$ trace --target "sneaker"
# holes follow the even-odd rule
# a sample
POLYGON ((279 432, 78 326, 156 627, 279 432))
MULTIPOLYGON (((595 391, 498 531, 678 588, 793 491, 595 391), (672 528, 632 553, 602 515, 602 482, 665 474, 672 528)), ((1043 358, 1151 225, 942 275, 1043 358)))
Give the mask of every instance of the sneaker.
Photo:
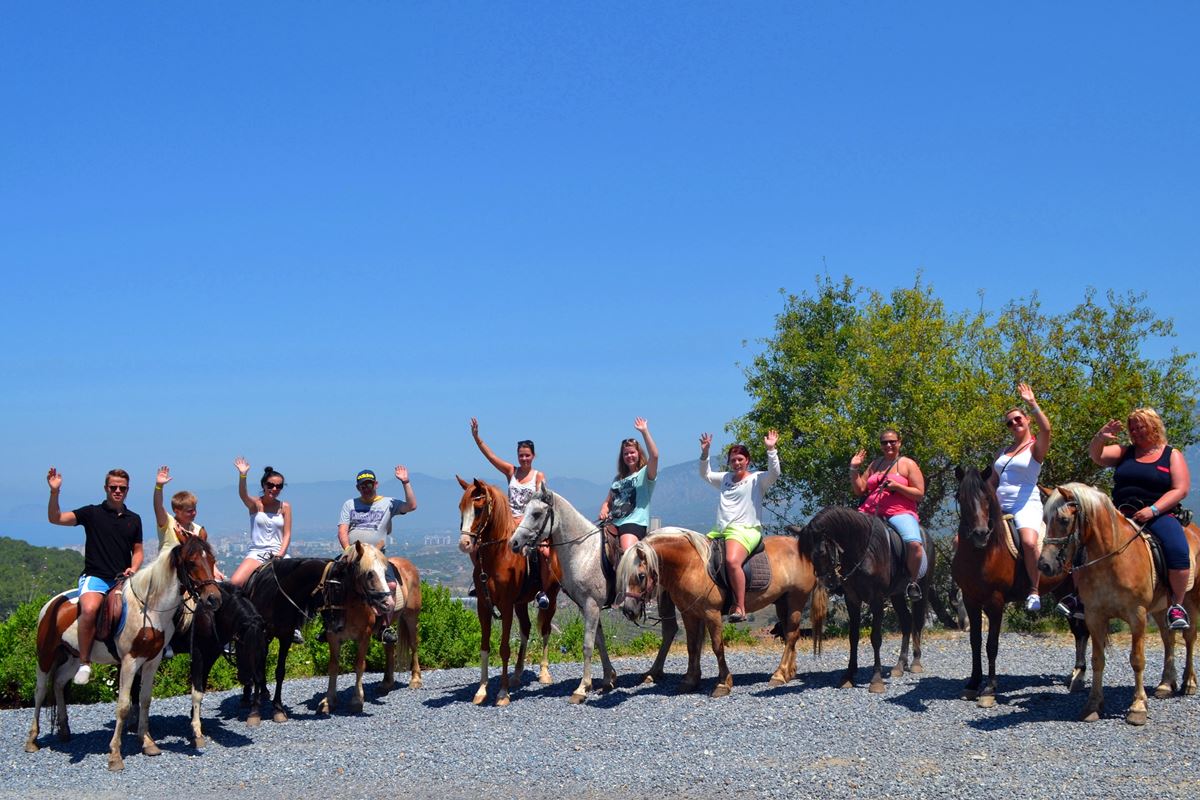
POLYGON ((162 658, 165 660, 174 657, 174 652, 169 644, 164 647, 162 658))
POLYGON ((398 641, 398 633, 395 625, 390 625, 382 629, 381 634, 381 639, 384 643, 393 644, 398 641))
POLYGON ((83 663, 79 667, 73 679, 73 682, 78 685, 84 685, 89 682, 92 672, 91 664, 83 663))
POLYGON ((747 620, 747 615, 743 612, 734 612, 728 615, 727 621, 730 623, 734 623, 743 622, 747 620))
POLYGON ((1083 604, 1074 593, 1064 597, 1056 604, 1055 609, 1056 613, 1068 618, 1083 620, 1085 617, 1083 604))
POLYGON ((297 627, 293 632, 292 641, 296 644, 304 644, 304 639, 302 631, 297 627))
POLYGON ((1025 610, 1031 612, 1041 611, 1041 607, 1040 596, 1036 593, 1030 593, 1027 597, 1025 603, 1025 610))
POLYGON ((1167 620, 1169 629, 1174 630, 1187 630, 1190 626, 1190 622, 1189 617, 1185 609, 1179 604, 1172 604, 1167 611, 1167 620))
POLYGON ((468 591, 467 596, 470 597, 477 597, 477 589, 473 584, 468 591))
POLYGON ((224 645, 223 650, 223 654, 227 656, 231 656, 235 655, 235 649, 234 642, 231 640, 224 645))
POLYGON ((910 581, 906 589, 906 596, 911 601, 920 601, 923 597, 921 589, 916 581, 910 581))
POLYGON ((546 609, 549 607, 550 603, 548 596, 543 592, 539 591, 536 596, 535 600, 536 604, 539 609, 546 609))

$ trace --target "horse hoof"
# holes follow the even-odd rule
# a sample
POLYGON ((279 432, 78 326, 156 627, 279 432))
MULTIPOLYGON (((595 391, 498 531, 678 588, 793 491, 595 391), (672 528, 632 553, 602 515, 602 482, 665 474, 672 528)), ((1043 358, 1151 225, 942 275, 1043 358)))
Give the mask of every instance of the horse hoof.
POLYGON ((731 692, 730 687, 724 684, 718 684, 714 689, 711 695, 712 698, 716 698, 728 696, 731 692))
POLYGON ((114 772, 123 770, 125 765, 124 764, 123 759, 119 757, 110 757, 108 761, 108 770, 114 772))
POLYGON ((1154 696, 1157 699, 1169 699, 1175 692, 1175 688, 1167 686, 1160 686, 1155 689, 1154 696))
POLYGON ((417 689, 421 688, 422 684, 422 679, 419 677, 415 677, 410 680, 409 687, 411 689, 417 689))
POLYGON ((579 692, 571 694, 569 698, 569 703, 574 705, 586 703, 585 702, 588 696, 584 693, 577 693, 579 692))
POLYGON ((1131 710, 1127 714, 1125 718, 1126 723, 1136 726, 1142 726, 1146 724, 1147 720, 1147 711, 1135 711, 1131 710))
POLYGON ((772 677, 768 682, 768 687, 773 688, 779 687, 785 684, 784 680, 780 678, 772 677))
POLYGON ((894 678, 898 678, 903 677, 905 669, 905 665, 902 663, 897 663, 893 668, 890 673, 890 677, 894 678))
POLYGON ((640 681, 640 685, 649 685, 657 683, 662 680, 663 676, 662 674, 658 674, 651 672, 647 672, 642 675, 640 681))
POLYGON ((246 723, 248 727, 259 727, 261 724, 261 716, 258 714, 254 714, 247 717, 246 723))
POLYGON ((972 689, 968 688, 961 691, 960 695, 960 699, 967 701, 976 701, 979 697, 979 693, 978 689, 972 689))
POLYGON ((869 692, 872 693, 881 694, 885 692, 885 684, 881 681, 876 682, 874 680, 869 686, 869 692))
POLYGON ((487 699, 487 692, 485 688, 480 688, 474 696, 472 700, 472 704, 477 705, 483 704, 487 699))
POLYGON ((33 741, 27 741, 24 749, 26 753, 34 753, 40 750, 39 746, 33 741))
POLYGON ((1183 691, 1183 695, 1188 696, 1194 696, 1197 692, 1197 686, 1193 684, 1187 685, 1183 691))
POLYGON ((996 698, 994 694, 984 694, 986 695, 979 696, 977 702, 977 706, 981 708, 991 708, 995 706, 996 698))
POLYGON ((678 687, 678 694, 686 694, 695 692, 698 688, 698 684, 694 683, 682 682, 678 687))
POLYGON ((495 704, 498 707, 507 707, 510 703, 510 698, 507 696, 498 697, 495 704))
POLYGON ((156 756, 161 755, 162 751, 154 742, 149 742, 143 746, 142 751, 143 755, 148 756, 156 756))
POLYGON ((318 714, 329 715, 331 711, 331 707, 329 703, 323 700, 319 705, 317 710, 318 714))
POLYGON ((547 670, 543 670, 539 676, 538 680, 539 684, 544 685, 551 685, 553 682, 550 672, 547 670))
POLYGON ((194 746, 196 749, 201 750, 205 748, 207 743, 206 738, 202 736, 196 738, 194 742, 194 746))
POLYGON ((849 679, 843 679, 841 683, 839 684, 839 688, 846 689, 854 688, 854 684, 853 680, 849 679))
POLYGON ((916 674, 920 674, 924 672, 923 665, 918 661, 914 661, 909 668, 909 672, 916 674))
POLYGON ((380 684, 377 689, 377 696, 385 696, 393 690, 395 686, 394 682, 384 684, 380 684))
POLYGON ((57 733, 57 738, 59 742, 65 743, 70 741, 71 737, 70 733, 67 731, 61 731, 57 733))
POLYGON ((282 711, 275 711, 272 718, 275 723, 283 723, 288 721, 288 716, 286 712, 282 711))
POLYGON ((1079 716, 1079 721, 1086 722, 1095 722, 1100 719, 1100 715, 1098 711, 1085 709, 1083 713, 1079 716))
POLYGON ((353 715, 361 714, 363 710, 363 702, 352 702, 348 708, 349 713, 353 715))

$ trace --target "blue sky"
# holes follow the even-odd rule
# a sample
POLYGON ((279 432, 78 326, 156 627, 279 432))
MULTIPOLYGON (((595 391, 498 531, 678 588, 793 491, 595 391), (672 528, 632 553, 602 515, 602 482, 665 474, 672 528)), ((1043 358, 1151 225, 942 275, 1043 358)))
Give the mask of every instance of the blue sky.
POLYGON ((695 457, 698 436, 747 411, 741 369, 783 305, 777 290, 804 291, 824 272, 884 291, 911 284, 919 270, 952 309, 993 308, 1038 289, 1049 312, 1075 306, 1088 286, 1146 290, 1154 307, 1178 322, 1180 348, 1195 349, 1198 164, 1195 38, 1200 11, 1194 4, 776 4, 592 3, 27 4, 6 6, 0 32, 0 266, 4 267, 0 491, 12 500, 42 489, 49 464, 66 473, 65 503, 99 500, 103 470, 123 464, 148 490, 155 465, 170 463, 183 486, 227 485, 235 454, 282 469, 291 481, 350 479, 359 467, 404 464, 431 475, 490 474, 468 436, 468 417, 479 416, 485 438, 506 456, 520 437, 538 441, 538 466, 553 474, 605 480, 635 415, 647 416, 668 464, 695 457))

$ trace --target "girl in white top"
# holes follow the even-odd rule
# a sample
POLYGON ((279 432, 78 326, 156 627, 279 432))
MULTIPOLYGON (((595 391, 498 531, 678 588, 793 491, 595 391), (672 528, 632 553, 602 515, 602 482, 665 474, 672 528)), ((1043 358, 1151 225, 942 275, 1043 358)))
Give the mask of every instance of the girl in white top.
MULTIPOLYGON (((544 482, 546 476, 532 467, 535 456, 535 447, 532 440, 522 440, 517 443, 517 465, 515 466, 496 455, 480 438, 477 418, 471 418, 470 426, 473 438, 480 451, 491 464, 508 479, 508 495, 511 515, 518 524, 523 517, 525 509, 540 483, 544 482)), ((539 546, 539 569, 542 589, 536 595, 537 606, 541 609, 549 607, 548 591, 553 580, 550 565, 550 551, 548 542, 542 542, 539 546)), ((468 545, 465 549, 469 554, 475 566, 476 554, 468 545)))
POLYGON ((243 586, 255 570, 273 557, 285 558, 291 537, 292 515, 290 504, 278 498, 285 484, 284 475, 267 466, 260 481, 262 493, 259 497, 252 497, 247 490, 247 474, 251 465, 240 455, 234 462, 239 472, 238 488, 240 498, 251 514, 251 545, 245 557, 230 579, 234 585, 243 586))
POLYGON ((1032 389, 1026 383, 1019 383, 1017 389, 1019 395, 1031 412, 1038 429, 1035 435, 1030 429, 1029 418, 1020 407, 1014 407, 1005 412, 1005 423, 1012 435, 1012 441, 996 458, 989 481, 996 490, 1004 513, 1014 515, 1013 525, 1018 528, 1024 565, 1030 582, 1030 591, 1024 607, 1030 611, 1040 610, 1041 604, 1038 590, 1040 575, 1037 565, 1039 554, 1039 532, 1042 525, 1042 504, 1037 483, 1051 440, 1051 424, 1045 413, 1040 409, 1032 389))
POLYGON ((743 445, 735 444, 729 448, 727 458, 728 472, 711 472, 708 461, 712 435, 706 432, 700 436, 701 451, 699 467, 701 477, 721 492, 716 526, 708 534, 709 538, 724 539, 727 578, 734 598, 728 619, 733 622, 745 620, 745 577, 741 566, 762 539, 762 503, 765 492, 781 476, 781 466, 776 448, 778 433, 772 428, 764 438, 767 451, 768 470, 764 472, 750 472, 749 450, 743 445))

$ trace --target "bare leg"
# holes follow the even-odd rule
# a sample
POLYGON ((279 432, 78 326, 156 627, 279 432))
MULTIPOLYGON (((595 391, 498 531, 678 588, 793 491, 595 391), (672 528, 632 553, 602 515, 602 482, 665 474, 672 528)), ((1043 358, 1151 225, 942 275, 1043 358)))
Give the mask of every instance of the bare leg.
POLYGON ((1040 553, 1038 546, 1038 532, 1030 528, 1020 528, 1018 533, 1022 544, 1022 555, 1026 572, 1029 580, 1031 594, 1037 594, 1039 590, 1040 574, 1037 563, 1040 553))
POLYGON ((80 669, 87 664, 90 668, 90 656, 94 640, 96 618, 104 597, 100 592, 87 592, 79 597, 79 616, 77 622, 77 630, 79 649, 80 669))
POLYGON ((745 576, 742 567, 748 555, 746 548, 738 542, 731 539, 725 539, 726 568, 727 576, 733 598, 733 604, 729 615, 745 615, 745 593, 746 589, 745 576))

